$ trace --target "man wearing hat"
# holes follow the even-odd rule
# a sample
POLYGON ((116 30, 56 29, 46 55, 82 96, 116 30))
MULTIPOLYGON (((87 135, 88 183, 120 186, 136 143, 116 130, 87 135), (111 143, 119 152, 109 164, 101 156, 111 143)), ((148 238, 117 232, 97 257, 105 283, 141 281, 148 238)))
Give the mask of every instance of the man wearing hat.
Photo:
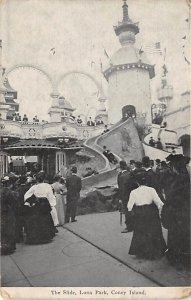
POLYGON ((78 199, 80 198, 80 191, 82 187, 81 180, 82 179, 78 176, 77 175, 77 167, 75 166, 74 165, 71 169, 72 174, 66 178, 66 186, 67 190, 66 203, 66 216, 65 223, 69 223, 71 217, 71 222, 76 222, 77 220, 75 219, 77 206, 78 199))
POLYGON ((127 166, 126 162, 122 160, 121 162, 120 160, 120 173, 118 174, 117 183, 118 181, 119 195, 120 199, 122 202, 123 211, 125 215, 125 222, 126 226, 125 230, 122 231, 122 233, 125 233, 129 231, 128 225, 127 212, 127 205, 131 191, 137 187, 134 182, 132 177, 130 173, 129 167, 127 166))
POLYGON ((136 169, 135 162, 135 161, 136 160, 130 160, 130 166, 132 174, 136 169))
POLYGON ((155 142, 153 138, 154 137, 150 137, 149 144, 151 147, 155 147, 155 142))
POLYGON ((146 156, 142 158, 142 162, 145 173, 147 184, 149 187, 153 187, 157 192, 161 200, 164 202, 164 198, 160 187, 159 181, 156 174, 152 169, 151 167, 150 158, 147 156, 146 156))

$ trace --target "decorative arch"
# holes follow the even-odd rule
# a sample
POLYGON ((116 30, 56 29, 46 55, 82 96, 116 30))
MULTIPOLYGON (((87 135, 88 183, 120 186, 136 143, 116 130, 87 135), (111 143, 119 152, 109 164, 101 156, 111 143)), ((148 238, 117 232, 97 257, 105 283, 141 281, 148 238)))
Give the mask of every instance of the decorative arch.
POLYGON ((44 75, 48 80, 51 85, 52 91, 57 91, 57 87, 55 82, 53 80, 49 73, 44 70, 44 69, 39 66, 34 65, 30 64, 18 64, 20 65, 15 65, 11 67, 6 70, 3 76, 3 83, 6 78, 7 78, 9 74, 15 70, 20 68, 22 69, 26 68, 28 69, 32 69, 37 71, 44 75))
POLYGON ((79 74, 84 75, 86 76, 94 82, 98 89, 100 93, 100 98, 105 98, 104 92, 102 87, 100 83, 95 79, 93 75, 85 71, 81 70, 71 70, 73 71, 69 71, 61 75, 57 81, 57 86, 58 88, 60 84, 63 79, 68 76, 72 74, 79 74))

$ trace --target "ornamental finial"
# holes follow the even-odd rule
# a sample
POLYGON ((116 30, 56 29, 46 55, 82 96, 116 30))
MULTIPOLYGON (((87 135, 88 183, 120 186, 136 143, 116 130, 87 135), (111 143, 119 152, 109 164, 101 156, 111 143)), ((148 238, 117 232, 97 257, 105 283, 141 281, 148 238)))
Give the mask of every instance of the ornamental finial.
POLYGON ((126 2, 126 0, 123 0, 124 3, 122 7, 123 9, 123 19, 124 23, 126 20, 127 22, 129 18, 128 13, 128 6, 126 2))

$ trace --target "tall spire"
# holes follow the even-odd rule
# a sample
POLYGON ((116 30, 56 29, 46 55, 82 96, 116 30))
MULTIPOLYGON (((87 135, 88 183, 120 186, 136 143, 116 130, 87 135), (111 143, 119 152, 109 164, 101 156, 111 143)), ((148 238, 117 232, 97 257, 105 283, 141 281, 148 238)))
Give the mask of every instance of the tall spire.
POLYGON ((117 26, 114 26, 114 29, 117 36, 119 36, 120 43, 123 45, 127 44, 128 43, 134 43, 135 41, 135 36, 138 32, 139 34, 139 29, 138 24, 133 22, 129 17, 128 10, 128 6, 125 0, 122 1, 124 2, 122 6, 123 12, 123 18, 121 22, 118 22, 117 26))
POLYGON ((123 11, 123 22, 125 22, 129 20, 128 11, 128 6, 126 2, 126 0, 122 0, 124 1, 123 7, 122 5, 123 11))

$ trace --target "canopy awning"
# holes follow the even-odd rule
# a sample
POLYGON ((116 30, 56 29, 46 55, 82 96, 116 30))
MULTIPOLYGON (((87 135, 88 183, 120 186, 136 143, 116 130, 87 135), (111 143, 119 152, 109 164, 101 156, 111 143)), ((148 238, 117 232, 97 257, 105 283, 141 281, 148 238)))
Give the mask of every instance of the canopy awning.
POLYGON ((45 149, 60 150, 61 148, 52 141, 33 139, 27 139, 25 140, 21 140, 16 143, 8 145, 8 146, 4 148, 4 150, 19 149, 45 149))

